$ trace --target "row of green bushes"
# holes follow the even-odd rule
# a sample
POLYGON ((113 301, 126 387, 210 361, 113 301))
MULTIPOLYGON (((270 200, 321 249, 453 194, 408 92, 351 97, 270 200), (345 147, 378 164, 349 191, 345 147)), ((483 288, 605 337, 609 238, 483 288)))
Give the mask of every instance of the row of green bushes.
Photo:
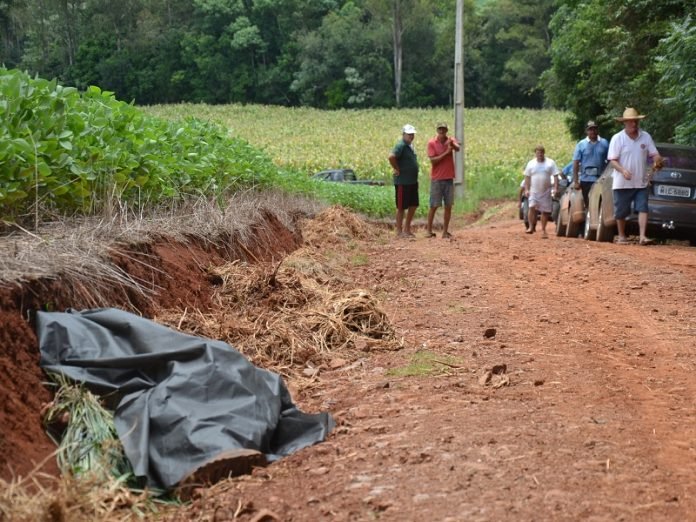
POLYGON ((280 170, 265 153, 241 139, 232 137, 222 126, 192 118, 172 121, 148 115, 133 105, 116 100, 112 94, 93 86, 83 92, 15 70, 0 69, 0 218, 10 221, 24 221, 30 216, 92 214, 116 207, 138 208, 163 204, 187 197, 221 197, 237 190, 274 188, 319 197, 333 203, 342 203, 369 214, 384 215, 389 211, 389 192, 383 188, 338 186, 311 180, 303 173, 280 170))
POLYGON ((4 219, 16 219, 39 208, 65 214, 98 212, 115 202, 137 202, 141 204, 156 204, 167 198, 179 198, 189 194, 218 195, 240 186, 269 185, 278 171, 271 160, 242 140, 228 137, 221 127, 190 118, 183 121, 172 122, 148 116, 132 105, 116 100, 112 94, 93 86, 83 93, 15 70, 0 69, 0 209, 4 219))

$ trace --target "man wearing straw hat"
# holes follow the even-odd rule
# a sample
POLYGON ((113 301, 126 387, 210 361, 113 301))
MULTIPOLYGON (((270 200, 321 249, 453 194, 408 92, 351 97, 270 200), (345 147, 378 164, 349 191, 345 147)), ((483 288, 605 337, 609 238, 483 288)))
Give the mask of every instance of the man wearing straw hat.
POLYGON ((648 157, 653 159, 654 170, 659 170, 662 166, 663 161, 650 135, 639 128, 639 121, 646 117, 633 108, 625 108, 622 116, 615 119, 623 123, 624 129, 612 137, 609 145, 608 160, 614 169, 612 175, 613 203, 618 232, 617 244, 625 244, 629 242, 626 236, 626 218, 631 214, 631 203, 638 214, 639 236, 639 245, 648 245, 655 242, 651 239, 647 238, 646 234, 648 218, 648 186, 651 174, 647 168, 648 157))

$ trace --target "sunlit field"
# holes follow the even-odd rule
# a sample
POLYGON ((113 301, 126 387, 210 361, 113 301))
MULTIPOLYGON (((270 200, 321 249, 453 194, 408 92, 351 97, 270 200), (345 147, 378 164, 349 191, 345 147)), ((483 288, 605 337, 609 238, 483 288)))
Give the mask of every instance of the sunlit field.
MULTIPOLYGON (((240 137, 265 150, 278 166, 296 169, 310 174, 326 168, 352 167, 360 178, 391 179, 391 170, 387 160, 390 150, 399 138, 402 125, 409 122, 417 128, 415 144, 422 168, 423 182, 427 185, 428 164, 426 150, 427 140, 435 135, 436 122, 445 121, 450 125, 450 134, 454 134, 453 110, 442 109, 390 109, 326 111, 307 108, 289 108, 273 106, 180 104, 144 108, 148 113, 167 118, 181 118, 190 116, 219 123, 229 128, 232 135, 240 137)), ((480 199, 507 197, 514 195, 526 162, 534 156, 533 149, 539 142, 545 145, 548 157, 555 159, 560 168, 571 159, 575 140, 569 135, 564 123, 565 113, 548 110, 501 109, 468 109, 464 115, 465 189, 477 192, 480 199)))

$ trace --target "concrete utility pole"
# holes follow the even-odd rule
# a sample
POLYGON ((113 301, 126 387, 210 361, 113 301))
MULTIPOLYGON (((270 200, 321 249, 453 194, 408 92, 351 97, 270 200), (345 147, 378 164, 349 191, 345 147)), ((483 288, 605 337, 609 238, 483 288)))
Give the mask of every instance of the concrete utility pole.
POLYGON ((464 124, 463 112, 464 106, 464 79, 463 56, 463 0, 456 0, 456 7, 455 57, 454 62, 454 98, 455 120, 455 136, 461 144, 460 150, 455 153, 455 196, 458 198, 463 198, 465 189, 465 182, 464 153, 465 147, 464 124))

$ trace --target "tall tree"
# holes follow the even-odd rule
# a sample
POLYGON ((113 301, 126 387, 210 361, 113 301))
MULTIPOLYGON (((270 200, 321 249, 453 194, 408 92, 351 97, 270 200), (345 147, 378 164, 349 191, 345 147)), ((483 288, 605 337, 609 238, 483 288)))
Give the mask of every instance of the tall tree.
POLYGON ((392 47, 392 57, 394 92, 394 98, 397 108, 401 104, 404 71, 403 67, 405 48, 406 35, 416 28, 426 28, 432 24, 432 10, 434 4, 426 0, 367 0, 366 5, 371 14, 378 23, 382 23, 390 28, 392 47))
POLYGON ((656 67, 660 76, 659 87, 659 92, 664 95, 663 101, 672 114, 676 115, 675 121, 674 136, 676 142, 696 146, 696 20, 690 15, 684 19, 675 21, 671 24, 664 39, 661 40, 657 48, 656 67))
POLYGON ((606 132, 618 129, 613 118, 627 106, 637 107, 640 111, 655 116, 645 120, 644 125, 659 140, 672 139, 679 115, 675 113, 674 107, 664 103, 656 89, 661 76, 657 69, 658 45, 661 39, 670 33, 670 22, 683 20, 693 6, 693 0, 664 0, 660 2, 645 0, 587 0, 564 2, 552 19, 551 25, 553 40, 551 49, 552 65, 544 78, 545 92, 550 104, 570 110, 569 128, 575 135, 581 135, 583 122, 590 118, 597 119, 606 132))
POLYGON ((29 14, 26 9, 23 2, 16 0, 5 0, 0 3, 0 62, 9 68, 16 67, 22 58, 22 42, 25 32, 26 20, 29 14))
POLYGON ((543 102, 543 92, 539 84, 539 77, 550 64, 549 53, 551 38, 548 28, 548 23, 555 9, 555 0, 492 0, 484 4, 481 15, 481 29, 478 43, 482 62, 480 82, 486 86, 482 96, 482 104, 488 106, 516 106, 541 107, 543 102))
POLYGON ((388 48, 383 33, 377 30, 380 26, 372 25, 364 10, 349 1, 340 10, 327 14, 319 28, 298 37, 298 50, 299 68, 296 73, 290 89, 297 93, 301 103, 320 107, 331 108, 368 106, 388 104, 386 92, 390 90, 384 80, 390 76, 390 68, 385 56, 388 56, 388 48))

